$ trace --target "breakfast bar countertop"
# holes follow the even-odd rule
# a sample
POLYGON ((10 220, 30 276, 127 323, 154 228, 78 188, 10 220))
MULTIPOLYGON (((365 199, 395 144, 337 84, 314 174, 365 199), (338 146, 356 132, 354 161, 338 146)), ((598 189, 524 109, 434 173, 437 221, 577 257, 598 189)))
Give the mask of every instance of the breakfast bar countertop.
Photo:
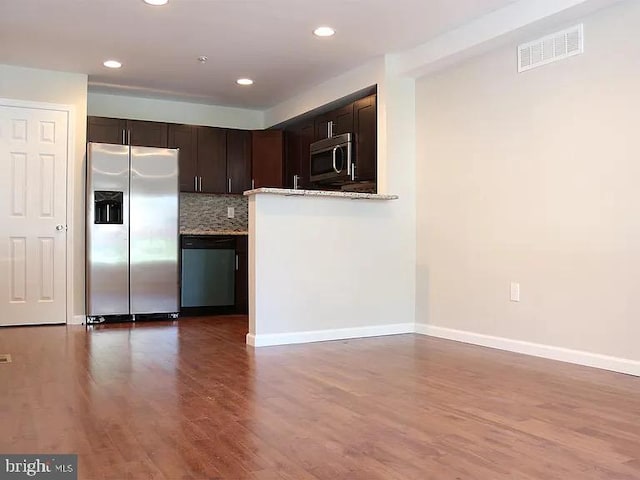
POLYGON ((183 235, 204 236, 209 235, 218 235, 222 236, 231 235, 248 235, 248 231, 224 230, 197 229, 184 229, 180 228, 180 234, 183 235))
POLYGON ((332 197, 356 199, 385 200, 394 200, 399 198, 398 195, 365 193, 358 192, 336 191, 314 190, 292 189, 263 187, 243 192, 245 196, 251 196, 257 194, 272 194, 284 196, 309 196, 332 197))

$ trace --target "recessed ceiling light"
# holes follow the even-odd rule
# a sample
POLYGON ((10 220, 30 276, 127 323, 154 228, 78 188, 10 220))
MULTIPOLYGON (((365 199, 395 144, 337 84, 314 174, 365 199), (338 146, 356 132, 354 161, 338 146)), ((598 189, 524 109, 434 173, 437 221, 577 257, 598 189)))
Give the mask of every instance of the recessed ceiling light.
POLYGON ((208 57, 206 56, 200 56, 196 59, 201 63, 206 63, 208 59, 208 57))
POLYGON ((253 80, 252 80, 248 78, 241 78, 237 80, 237 84, 245 86, 251 85, 254 83, 253 80))
POLYGON ((103 63, 103 65, 106 67, 114 69, 120 68, 122 65, 119 61, 113 60, 108 60, 103 63))
POLYGON ((145 3, 151 5, 155 6, 159 6, 164 5, 168 3, 168 0, 144 0, 145 3))
POLYGON ((317 28, 313 31, 313 34, 319 37, 329 37, 334 35, 336 31, 332 28, 327 26, 322 26, 317 28))

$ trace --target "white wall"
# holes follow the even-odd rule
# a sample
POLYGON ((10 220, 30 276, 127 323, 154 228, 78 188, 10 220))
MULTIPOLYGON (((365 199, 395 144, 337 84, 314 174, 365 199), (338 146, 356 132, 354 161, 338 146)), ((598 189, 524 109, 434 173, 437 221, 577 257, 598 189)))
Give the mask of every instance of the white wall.
POLYGON ((0 65, 0 97, 38 102, 43 102, 72 105, 75 109, 74 130, 74 146, 70 152, 73 157, 73 164, 68 166, 74 171, 74 182, 70 187, 74 204, 72 227, 69 233, 73 251, 73 266, 74 301, 73 310, 75 315, 84 315, 84 208, 85 155, 86 133, 87 75, 25 68, 5 65, 0 65))
POLYGON ((637 40, 637 27, 640 23, 640 2, 629 1, 585 18, 586 54, 521 74, 516 73, 516 44, 506 47, 418 81, 416 94, 417 112, 417 323, 600 354, 635 361, 640 360, 640 287, 640 163, 638 159, 638 112, 640 108, 640 44, 637 40), (520 303, 509 302, 509 282, 520 281, 522 298, 520 303))
POLYGON ((90 91, 88 97, 88 114, 94 116, 100 116, 164 122, 233 128, 252 130, 264 128, 264 115, 262 111, 179 101, 102 93, 90 91))
POLYGON ((310 197, 257 194, 249 198, 250 277, 250 342, 258 345, 290 343, 393 333, 413 332, 413 291, 407 287, 406 278, 413 275, 400 260, 407 254, 403 236, 397 234, 403 227, 396 214, 397 200, 355 200, 331 197, 310 197))

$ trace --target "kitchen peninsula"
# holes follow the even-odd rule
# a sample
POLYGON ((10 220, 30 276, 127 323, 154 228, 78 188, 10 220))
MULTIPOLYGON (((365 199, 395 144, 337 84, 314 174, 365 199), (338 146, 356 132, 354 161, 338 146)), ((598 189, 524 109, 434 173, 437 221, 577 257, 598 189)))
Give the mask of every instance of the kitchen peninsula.
POLYGON ((261 188, 244 192, 249 198, 249 331, 246 342, 254 347, 412 332, 414 324, 394 323, 406 304, 407 293, 396 279, 406 277, 410 270, 397 260, 397 251, 405 248, 394 227, 401 204, 393 201, 399 196, 393 195, 329 191, 261 188))

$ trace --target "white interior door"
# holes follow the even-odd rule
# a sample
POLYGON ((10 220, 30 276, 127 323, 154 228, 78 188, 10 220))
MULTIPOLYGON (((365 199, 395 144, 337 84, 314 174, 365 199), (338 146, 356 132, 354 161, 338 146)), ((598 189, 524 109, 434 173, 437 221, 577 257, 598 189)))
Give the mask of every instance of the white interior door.
POLYGON ((66 175, 68 148, 68 112, 53 110, 7 106, 0 101, 0 325, 16 325, 62 323, 66 322, 66 175))

